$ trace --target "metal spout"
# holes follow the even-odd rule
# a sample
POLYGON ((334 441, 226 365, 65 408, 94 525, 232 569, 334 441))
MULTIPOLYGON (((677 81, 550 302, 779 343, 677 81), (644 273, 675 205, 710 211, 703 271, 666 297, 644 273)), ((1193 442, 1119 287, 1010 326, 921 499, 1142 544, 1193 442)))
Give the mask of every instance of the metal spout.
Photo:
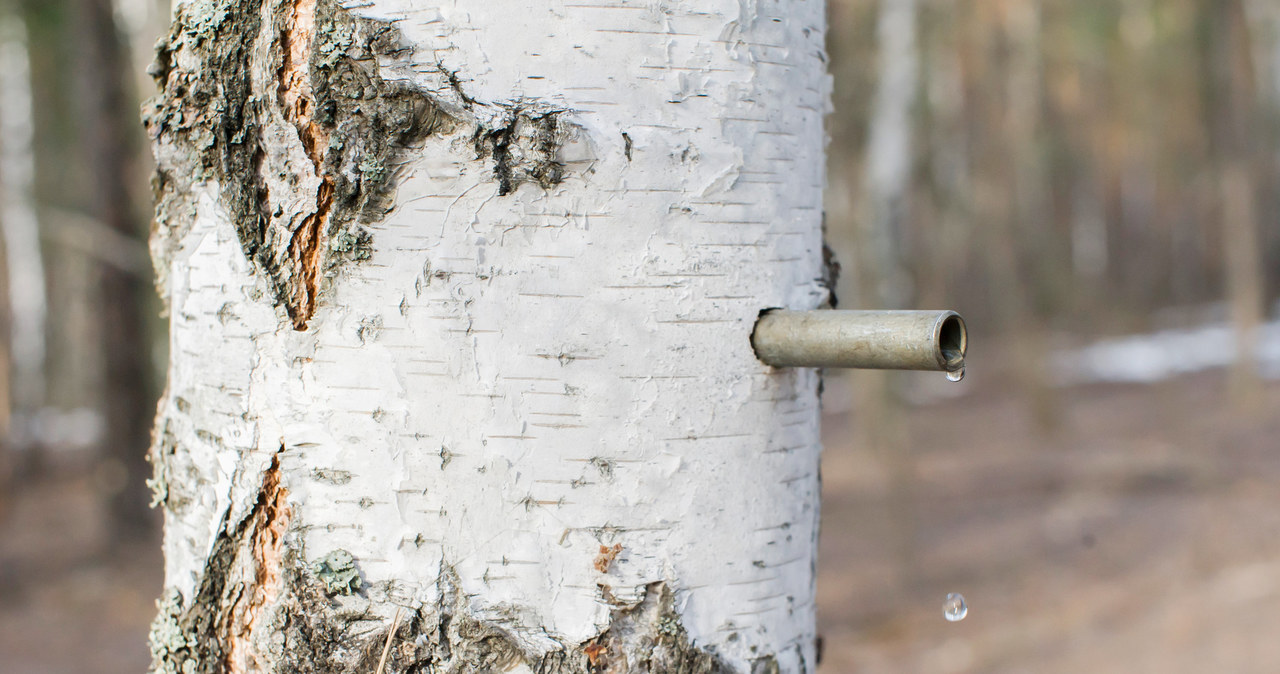
POLYGON ((775 309, 763 312, 756 324, 751 339, 757 357, 766 364, 776 367, 810 367, 947 371, 953 373, 963 371, 967 344, 967 334, 964 320, 954 311, 794 311, 775 309))

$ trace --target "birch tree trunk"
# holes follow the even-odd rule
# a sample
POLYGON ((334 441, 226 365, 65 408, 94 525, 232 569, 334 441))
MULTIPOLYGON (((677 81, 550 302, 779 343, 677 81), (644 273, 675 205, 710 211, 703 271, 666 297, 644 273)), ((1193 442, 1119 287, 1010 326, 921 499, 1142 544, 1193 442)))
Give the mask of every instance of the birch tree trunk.
POLYGON ((1236 357, 1232 366, 1229 385, 1234 403, 1243 410, 1257 410, 1262 391, 1258 371, 1258 329, 1265 318, 1265 275, 1263 271, 1257 213, 1257 187, 1255 179, 1259 160, 1257 139, 1262 135, 1256 117, 1257 98, 1255 68, 1252 58, 1252 41, 1245 4, 1239 0, 1224 3, 1201 3, 1200 10, 1207 26, 1205 64, 1209 85, 1205 92, 1209 117, 1211 147, 1218 175, 1219 198, 1218 215, 1221 221, 1227 301, 1236 335, 1236 357))
POLYGON ((390 672, 813 672, 814 668, 814 569, 818 514, 818 378, 813 370, 771 370, 754 358, 748 336, 762 307, 816 308, 825 301, 820 225, 824 113, 828 99, 821 0, 677 2, 448 3, 402 0, 192 0, 181 6, 152 71, 164 91, 143 111, 159 166, 153 252, 171 318, 171 363, 153 446, 155 496, 165 514, 166 593, 151 636, 156 672, 376 672, 385 644, 390 672))

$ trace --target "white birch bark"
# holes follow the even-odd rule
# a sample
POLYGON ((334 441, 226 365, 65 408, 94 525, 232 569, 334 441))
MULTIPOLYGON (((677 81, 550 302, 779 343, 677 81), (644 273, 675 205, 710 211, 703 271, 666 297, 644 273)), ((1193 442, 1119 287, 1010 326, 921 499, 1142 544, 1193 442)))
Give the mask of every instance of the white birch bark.
POLYGON ((171 317, 172 360, 155 436, 156 495, 165 512, 166 596, 152 634, 156 671, 325 671, 372 670, 399 608, 388 671, 669 671, 802 672, 814 670, 814 570, 818 516, 818 379, 812 370, 771 370, 754 358, 748 336, 762 307, 816 308, 824 302, 820 224, 824 117, 829 89, 823 57, 824 9, 821 0, 674 2, 451 2, 348 0, 342 10, 323 0, 205 0, 185 3, 154 71, 165 92, 145 112, 161 171, 154 254, 171 317))

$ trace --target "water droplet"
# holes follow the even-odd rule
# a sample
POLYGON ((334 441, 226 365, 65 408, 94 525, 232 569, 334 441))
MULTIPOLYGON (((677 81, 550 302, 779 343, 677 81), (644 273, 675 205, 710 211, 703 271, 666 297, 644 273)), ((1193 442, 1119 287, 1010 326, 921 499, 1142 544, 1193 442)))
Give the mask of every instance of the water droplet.
POLYGON ((962 380, 965 374, 965 370, 962 366, 960 369, 953 371, 948 371, 946 374, 946 378, 950 381, 954 382, 958 382, 962 380))
POLYGON ((943 609, 944 617, 951 622, 956 622, 965 618, 968 610, 967 605, 962 595, 958 593, 948 593, 945 599, 943 609))

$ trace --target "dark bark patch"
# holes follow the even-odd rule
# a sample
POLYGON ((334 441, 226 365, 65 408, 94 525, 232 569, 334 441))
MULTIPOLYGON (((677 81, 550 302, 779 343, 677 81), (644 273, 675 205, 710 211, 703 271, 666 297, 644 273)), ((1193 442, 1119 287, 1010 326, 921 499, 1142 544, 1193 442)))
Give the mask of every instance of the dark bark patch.
POLYGON ((260 0, 193 0, 180 6, 170 33, 159 45, 150 71, 162 91, 144 106, 143 119, 155 145, 158 169, 153 183, 157 204, 153 241, 163 293, 166 265, 195 216, 194 187, 214 179, 221 189, 220 202, 235 226, 243 252, 265 279, 295 329, 306 330, 329 283, 343 265, 367 259, 372 251, 372 227, 391 207, 406 155, 429 136, 467 129, 478 157, 490 161, 500 196, 529 181, 547 189, 562 182, 566 168, 557 157, 567 135, 559 110, 531 102, 484 106, 463 93, 458 75, 441 69, 464 107, 451 116, 437 100, 406 83, 382 78, 378 59, 400 57, 407 49, 395 24, 355 17, 336 0, 271 0, 274 9, 264 21, 260 0), (293 126, 306 161, 292 161, 264 137, 280 117, 293 126), (320 179, 313 201, 301 203, 287 198, 295 186, 320 179), (265 90, 252 79, 254 63, 273 64, 274 84, 265 90), (270 35, 270 54, 254 53, 264 30, 270 35), (457 118, 474 112, 485 123, 457 118))
POLYGON ((509 108, 509 120, 493 128, 481 128, 476 132, 475 145, 478 156, 491 158, 499 196, 510 194, 522 183, 532 182, 547 190, 563 181, 565 166, 557 159, 558 152, 565 139, 566 130, 562 128, 559 120, 562 110, 539 111, 526 109, 519 104, 509 108))
POLYGON ((827 298, 825 304, 832 309, 837 308, 838 300, 836 293, 840 276, 842 269, 834 251, 828 244, 826 215, 824 211, 821 222, 821 231, 823 239, 822 257, 823 261, 821 274, 817 283, 827 291, 827 298))
MULTIPOLYGON (((475 618, 451 571, 440 577, 441 600, 406 613, 391 636, 387 619, 371 612, 367 599, 340 600, 315 566, 303 563, 297 551, 286 554, 282 570, 284 587, 274 615, 262 623, 272 628, 272 650, 280 655, 271 672, 308 672, 319 674, 375 670, 390 636, 391 644, 385 671, 389 674, 498 674, 522 663, 537 674, 735 674, 735 670, 714 654, 692 643, 675 608, 675 595, 663 581, 650 584, 642 601, 627 606, 613 601, 607 587, 601 587, 606 599, 615 604, 608 629, 592 640, 539 655, 524 652, 513 637, 498 625, 475 618)), ((224 619, 218 608, 244 589, 227 580, 234 561, 227 549, 228 537, 219 539, 196 600, 188 607, 174 594, 166 598, 152 629, 153 672, 178 674, 224 672, 229 650, 220 635, 224 619)))
POLYGON ((253 661, 255 631, 270 621, 265 612, 283 586, 284 560, 283 537, 290 518, 286 490, 281 484, 278 457, 273 457, 253 508, 245 518, 230 530, 223 526, 206 562, 195 598, 187 605, 179 594, 170 591, 159 603, 159 613, 153 622, 150 637, 153 672, 167 674, 213 674, 239 670, 238 664, 253 661))
MULTIPOLYGON (((594 663, 583 671, 594 674, 667 673, 690 674, 732 674, 735 670, 713 653, 692 643, 675 608, 675 594, 665 582, 654 582, 647 586, 644 599, 637 605, 622 605, 614 610, 609 628, 587 644, 595 652, 594 663)), ((608 588, 602 587, 606 599, 611 598, 608 588)))
MULTIPOLYGON (((219 3, 198 0, 180 6, 168 36, 156 46, 156 62, 150 70, 162 91, 143 106, 143 123, 154 142, 158 168, 153 183, 157 204, 152 242, 163 261, 169 259, 194 217, 193 185, 206 180, 220 180, 225 206, 233 217, 242 245, 252 260, 263 245, 261 190, 257 182, 259 104, 252 92, 250 66, 254 40, 260 29, 259 3, 252 0, 231 0, 219 3), (195 56, 198 68, 180 67, 180 58, 195 56)), ((163 263, 157 266, 162 284, 165 276, 163 263)))
POLYGON ((296 329, 306 329, 326 282, 343 263, 368 259, 372 237, 367 226, 383 217, 390 206, 402 156, 427 136, 451 129, 455 122, 423 93, 379 77, 377 57, 400 48, 398 33, 391 24, 354 18, 334 0, 289 0, 279 6, 272 25, 262 25, 260 2, 241 0, 217 3, 198 0, 181 6, 169 35, 158 47, 152 71, 162 91, 144 107, 144 123, 157 146, 156 233, 160 255, 171 252, 194 215, 191 186, 204 180, 218 180, 222 204, 235 224, 244 254, 265 276, 296 329), (281 195, 271 195, 263 171, 268 170, 262 137, 271 106, 294 125, 310 166, 289 168, 321 179, 314 204, 304 213, 289 212, 281 195), (262 30, 273 32, 277 85, 273 91, 256 91, 251 80, 254 45, 262 30), (300 23, 300 12, 315 18, 300 23))
POLYGON ((385 672, 401 674, 499 674, 522 663, 537 674, 729 674, 735 671, 713 654, 692 644, 674 608, 674 594, 661 582, 649 585, 645 599, 637 605, 621 606, 614 611, 609 628, 595 639, 540 655, 524 653, 514 638, 500 627, 474 618, 452 572, 441 576, 441 601, 408 613, 390 635, 388 621, 365 611, 344 612, 340 604, 327 596, 324 585, 309 573, 296 573, 290 582, 291 599, 283 621, 284 655, 279 671, 307 671, 321 674, 375 670, 390 636, 391 644, 385 672))

